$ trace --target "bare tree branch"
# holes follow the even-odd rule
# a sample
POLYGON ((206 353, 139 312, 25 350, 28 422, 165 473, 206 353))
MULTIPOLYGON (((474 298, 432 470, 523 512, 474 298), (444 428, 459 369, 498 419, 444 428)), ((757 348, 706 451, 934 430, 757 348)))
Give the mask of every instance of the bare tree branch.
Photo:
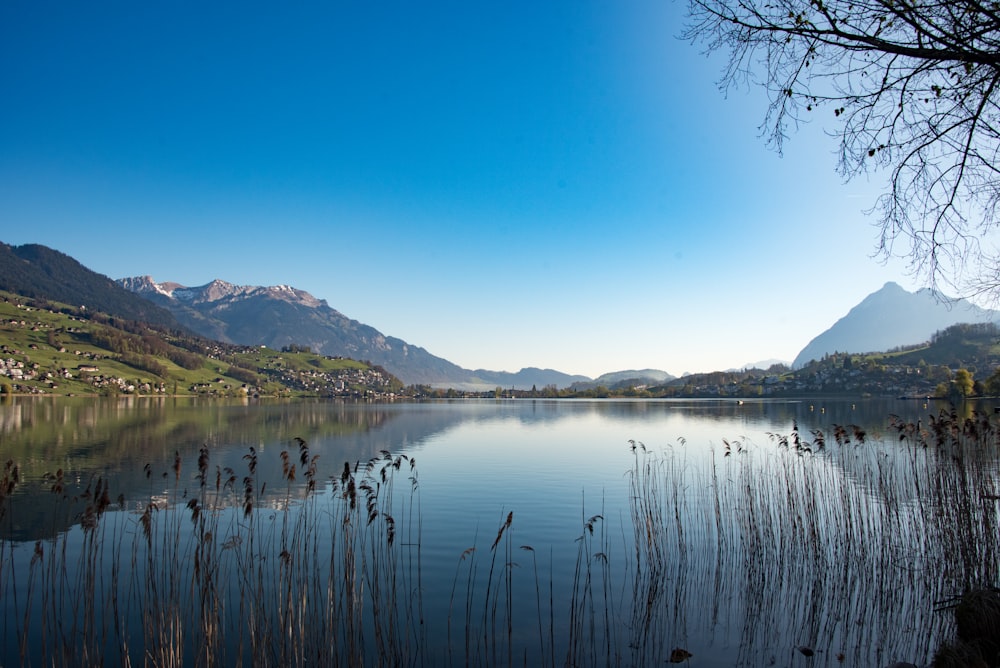
POLYGON ((1000 2, 968 0, 689 0, 690 22, 683 36, 712 50, 730 54, 719 85, 761 85, 770 97, 760 132, 779 153, 791 127, 831 108, 836 129, 832 133, 840 145, 837 170, 848 179, 872 170, 888 170, 890 185, 874 206, 881 232, 879 256, 908 258, 912 271, 932 286, 947 285, 960 293, 1000 296, 1000 250, 982 242, 997 228, 996 209, 1000 194, 1000 2))

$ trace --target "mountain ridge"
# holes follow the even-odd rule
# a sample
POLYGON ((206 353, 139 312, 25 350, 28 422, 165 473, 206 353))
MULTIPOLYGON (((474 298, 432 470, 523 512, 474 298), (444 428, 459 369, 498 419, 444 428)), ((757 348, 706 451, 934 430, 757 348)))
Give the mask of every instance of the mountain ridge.
POLYGON ((970 322, 1000 322, 1000 312, 979 307, 963 299, 951 299, 934 290, 926 288, 910 293, 891 280, 866 297, 826 330, 812 339, 795 358, 791 365, 794 370, 800 368, 810 361, 821 359, 824 355, 836 352, 849 353, 864 353, 889 350, 901 346, 925 342, 936 332, 956 324, 970 322))
POLYGON ((291 345, 301 345, 320 353, 362 360, 383 366, 407 384, 445 385, 459 389, 491 389, 498 387, 522 389, 553 384, 562 387, 589 378, 548 369, 526 367, 517 372, 465 369, 401 339, 385 335, 374 328, 349 318, 310 293, 287 285, 267 286, 236 285, 217 278, 204 285, 188 287, 174 282, 157 282, 149 275, 118 279, 118 284, 168 310, 185 326, 201 334, 227 343, 260 344, 279 349, 291 345))
POLYGON ((230 298, 266 294, 271 297, 311 307, 329 306, 326 301, 315 297, 307 292, 288 285, 262 286, 236 285, 220 279, 215 279, 202 286, 190 287, 174 282, 157 283, 150 275, 118 279, 117 283, 133 293, 140 294, 155 294, 187 303, 204 303, 230 298))
POLYGON ((88 308, 131 320, 178 329, 182 326, 171 313, 128 291, 110 278, 91 270, 72 257, 61 252, 38 244, 13 246, 0 242, 0 288, 35 299, 46 299, 88 308))
MULTIPOLYGON (((88 269, 72 257, 41 245, 11 246, 0 242, 0 287, 33 298, 49 299, 101 311, 113 316, 190 332, 218 341, 243 345, 263 344, 278 349, 289 346, 303 346, 323 354, 346 357, 382 366, 408 384, 469 389, 527 389, 590 383, 609 386, 616 383, 653 384, 673 375, 653 369, 610 372, 593 379, 545 368, 525 367, 516 372, 463 368, 420 347, 382 333, 333 309, 326 301, 289 285, 240 286, 218 278, 202 286, 189 287, 175 282, 156 282, 150 275, 114 280, 88 269)), ((862 353, 887 350, 927 341, 936 332, 962 322, 1000 322, 1000 313, 947 297, 927 288, 911 293, 890 281, 871 294, 806 345, 792 363, 794 369, 833 352, 862 353)))

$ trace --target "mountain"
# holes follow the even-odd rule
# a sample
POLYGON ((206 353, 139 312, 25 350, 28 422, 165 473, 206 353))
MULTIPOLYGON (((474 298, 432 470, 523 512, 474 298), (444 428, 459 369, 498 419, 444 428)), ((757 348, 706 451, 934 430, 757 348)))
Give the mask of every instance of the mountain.
POLYGON ((756 369, 763 370, 767 370, 776 365, 790 366, 790 363, 786 360, 773 359, 762 360, 754 362, 748 362, 740 367, 728 369, 728 371, 749 370, 756 369))
POLYGON ((929 340, 934 333, 960 323, 1000 322, 1000 312, 980 308, 965 300, 950 300, 934 290, 923 289, 911 294, 895 283, 889 281, 879 290, 868 296, 827 330, 810 341, 796 357, 792 364, 795 370, 832 352, 861 353, 890 350, 901 346, 917 344, 929 340))
POLYGON ((148 276, 118 279, 121 286, 169 310, 182 324, 201 335, 228 343, 261 344, 278 349, 291 346, 305 346, 317 353, 368 361, 383 367, 407 384, 445 385, 459 389, 492 389, 497 386, 525 389, 553 384, 563 388, 583 376, 571 376, 554 370, 524 369, 516 373, 481 370, 470 371, 397 338, 386 336, 374 328, 347 317, 307 292, 284 285, 267 287, 235 285, 218 279, 200 287, 188 287, 169 282, 158 283, 148 276))
POLYGON ((569 386, 576 382, 590 379, 584 376, 568 374, 551 369, 542 369, 534 367, 526 367, 515 373, 503 371, 493 371, 478 369, 472 372, 475 378, 483 383, 504 388, 529 389, 533 387, 540 389, 550 385, 554 385, 560 388, 569 386))
POLYGON ((676 377, 664 371, 652 369, 627 370, 605 373, 593 380, 578 380, 569 387, 575 391, 584 391, 596 389, 602 387, 611 390, 627 389, 631 387, 663 385, 676 378, 676 377))
POLYGON ((626 370, 608 373, 603 374, 592 381, 597 385, 602 385, 610 388, 622 383, 628 382, 635 384, 661 384, 674 379, 674 376, 664 371, 652 369, 646 369, 642 370, 626 370))
POLYGON ((178 321, 169 311, 159 307, 125 289, 108 277, 91 271, 70 256, 44 246, 34 244, 15 246, 0 243, 0 289, 35 299, 52 300, 101 312, 128 320, 139 321, 170 328, 180 328, 178 321))
POLYGON ((429 384, 446 382, 454 378, 464 378, 469 374, 456 365, 397 338, 386 336, 374 328, 347 317, 307 292, 283 285, 267 287, 241 286, 218 280, 196 287, 188 287, 173 283, 157 283, 149 276, 119 279, 123 287, 172 312, 179 322, 201 335, 229 343, 263 345, 277 349, 292 346, 303 346, 321 354, 368 361, 384 367, 407 384, 429 384))

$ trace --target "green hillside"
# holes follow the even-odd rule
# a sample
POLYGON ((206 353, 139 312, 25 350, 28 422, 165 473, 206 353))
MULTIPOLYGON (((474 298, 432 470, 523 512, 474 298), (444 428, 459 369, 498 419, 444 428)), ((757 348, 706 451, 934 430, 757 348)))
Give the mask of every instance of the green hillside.
POLYGON ((992 323, 957 324, 934 334, 928 344, 879 356, 888 363, 908 365, 916 365, 922 360, 927 364, 945 365, 954 368, 963 367, 987 373, 993 371, 1000 360, 1000 329, 992 323))
POLYGON ((995 375, 1000 367, 1000 329, 995 323, 954 324, 937 332, 925 343, 886 351, 863 354, 834 352, 793 371, 785 368, 691 375, 648 390, 652 396, 765 396, 801 396, 821 394, 848 396, 906 396, 910 397, 947 396, 952 395, 952 382, 963 369, 975 384, 971 395, 1000 394, 1000 376, 995 375))
POLYGON ((180 333, 174 329, 128 320, 58 302, 36 299, 0 290, 0 393, 73 395, 100 394, 247 396, 385 396, 400 392, 402 383, 382 369, 360 361, 322 356, 302 349, 279 351, 262 347, 234 346, 180 333))

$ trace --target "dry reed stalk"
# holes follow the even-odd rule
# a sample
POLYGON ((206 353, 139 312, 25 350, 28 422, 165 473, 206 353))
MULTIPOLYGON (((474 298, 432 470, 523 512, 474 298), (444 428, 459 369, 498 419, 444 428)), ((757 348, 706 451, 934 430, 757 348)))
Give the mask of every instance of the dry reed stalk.
MULTIPOLYGON (((740 628, 737 664, 766 664, 772 647, 807 648, 817 656, 843 656, 857 666, 928 658, 952 626, 932 605, 969 589, 996 584, 999 570, 1000 489, 997 430, 989 416, 942 413, 924 425, 890 421, 889 433, 901 437, 891 444, 852 424, 779 435, 769 448, 745 440, 724 441, 724 456, 691 457, 684 443, 657 455, 635 442, 628 488, 632 543, 618 562, 602 512, 584 520, 573 577, 565 655, 574 664, 660 664, 688 640, 692 624, 740 628), (614 582, 631 573, 631 595, 616 598, 614 582), (922 632, 911 638, 897 631, 904 621, 922 632)), ((430 663, 421 610, 419 494, 413 461, 387 454, 352 467, 317 491, 316 459, 302 440, 296 453, 281 457, 287 488, 275 505, 257 474, 257 452, 249 451, 241 489, 235 471, 216 469, 214 490, 209 484, 210 452, 199 451, 195 493, 189 499, 179 455, 174 457, 172 487, 165 502, 150 483, 149 499, 134 502, 137 513, 117 512, 105 483, 96 478, 85 491, 80 527, 38 544, 23 573, 16 571, 15 545, 0 539, 0 593, 16 602, 13 639, 24 664, 66 665, 82 657, 92 662, 216 665, 246 664, 331 665, 430 663), (396 475, 407 476, 409 495, 396 493, 396 475)), ((529 645, 522 646, 514 607, 525 582, 515 578, 511 512, 492 542, 490 567, 481 580, 474 547, 462 554, 455 574, 448 614, 447 660, 469 664, 528 662, 529 645), (465 580, 464 661, 454 656, 452 614, 460 577, 465 580)), ((554 665, 556 652, 554 578, 550 575, 548 640, 542 629, 541 590, 534 548, 532 552, 538 631, 528 628, 540 662, 554 665)), ((12 463, 0 480, 0 521, 11 520, 12 463)), ((62 488, 61 475, 54 475, 52 489, 62 488)))
POLYGON ((943 413, 923 435, 918 425, 901 425, 906 450, 880 442, 858 426, 834 426, 832 437, 813 429, 807 442, 794 425, 792 434, 774 438, 776 449, 762 449, 746 442, 725 442, 724 459, 707 458, 707 470, 682 472, 687 465, 682 454, 670 450, 655 457, 639 444, 631 444, 636 460, 630 480, 630 498, 636 542, 633 551, 637 565, 633 598, 633 663, 656 662, 666 657, 657 640, 681 629, 680 614, 664 615, 692 583, 711 579, 713 626, 726 611, 725 599, 741 601, 733 613, 745 620, 739 663, 750 666, 769 657, 754 653, 782 641, 774 636, 774 629, 798 629, 785 643, 854 659, 859 665, 887 659, 896 650, 886 644, 887 637, 915 658, 927 657, 946 626, 928 604, 945 591, 996 581, 998 561, 996 539, 997 519, 997 435, 990 421, 975 415, 970 424, 943 413), (715 553, 713 570, 702 575, 685 566, 684 554, 696 546, 700 554, 715 553), (702 488, 698 480, 708 481, 709 495, 700 520, 686 490, 702 488), (907 624, 923 629, 920 638, 905 638, 892 630, 905 611, 907 624), (681 523, 671 531, 663 520, 666 511, 681 523))

